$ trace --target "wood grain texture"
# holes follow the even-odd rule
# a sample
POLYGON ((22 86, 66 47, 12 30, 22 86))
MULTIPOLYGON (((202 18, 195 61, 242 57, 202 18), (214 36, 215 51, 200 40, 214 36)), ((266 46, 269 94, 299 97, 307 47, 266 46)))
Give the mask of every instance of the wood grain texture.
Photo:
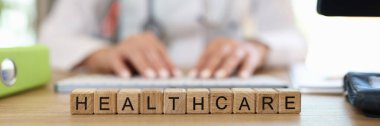
POLYGON ((231 114, 232 112, 232 106, 233 98, 233 94, 231 90, 227 88, 210 88, 210 113, 213 114, 231 114))
POLYGON ((142 90, 140 101, 140 110, 141 114, 162 114, 163 112, 163 89, 157 88, 147 88, 142 90))
POLYGON ((72 91, 70 95, 70 110, 71 114, 93 114, 94 112, 94 97, 95 89, 77 89, 73 91, 72 91))
MULTIPOLYGON (((380 120, 376 118, 365 117, 363 113, 356 109, 346 101, 345 96, 341 94, 302 94, 302 112, 299 114, 212 114, 205 114, 199 115, 195 114, 179 115, 164 115, 160 116, 154 115, 98 115, 94 116, 84 115, 71 115, 70 110, 70 94, 55 93, 54 89, 54 85, 57 80, 73 75, 72 74, 59 71, 54 71, 53 78, 49 85, 15 95, 0 99, 0 126, 33 126, 64 125, 79 126, 88 125, 110 125, 114 126, 134 125, 146 126, 157 125, 163 126, 172 125, 190 126, 199 125, 229 125, 233 126, 252 125, 286 125, 290 126, 307 125, 325 125, 348 126, 356 125, 359 126, 376 126, 380 124, 380 120)), ((287 71, 271 71, 264 71, 278 75, 287 77, 287 71)))
POLYGON ((118 89, 98 89, 95 91, 94 98, 94 113, 97 114, 116 114, 117 110, 116 109, 116 95, 118 91, 118 89))
POLYGON ((166 88, 164 92, 164 114, 186 114, 186 89, 180 88, 166 88))
POLYGON ((141 93, 141 89, 121 89, 117 94, 117 113, 120 114, 139 114, 139 101, 141 93))
POLYGON ((210 110, 209 107, 209 90, 205 88, 190 88, 188 89, 187 90, 187 113, 190 114, 208 114, 210 110))
POLYGON ((249 88, 233 88, 231 89, 234 95, 233 98, 234 99, 233 104, 233 113, 247 113, 254 114, 256 110, 256 106, 255 102, 256 98, 255 99, 256 95, 254 90, 249 88))
POLYGON ((278 112, 278 93, 275 89, 263 88, 258 88, 254 89, 256 93, 256 112, 259 114, 277 114, 278 112))
POLYGON ((279 111, 278 109, 279 114, 297 114, 301 112, 301 94, 299 90, 295 89, 275 89, 278 91, 279 97, 279 111))

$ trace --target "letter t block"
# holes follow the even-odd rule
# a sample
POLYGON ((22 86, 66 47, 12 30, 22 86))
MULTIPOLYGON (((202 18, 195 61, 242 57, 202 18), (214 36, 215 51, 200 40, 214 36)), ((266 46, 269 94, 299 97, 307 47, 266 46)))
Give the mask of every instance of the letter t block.
POLYGON ((166 88, 164 92, 164 114, 185 114, 186 112, 186 90, 181 88, 166 88))

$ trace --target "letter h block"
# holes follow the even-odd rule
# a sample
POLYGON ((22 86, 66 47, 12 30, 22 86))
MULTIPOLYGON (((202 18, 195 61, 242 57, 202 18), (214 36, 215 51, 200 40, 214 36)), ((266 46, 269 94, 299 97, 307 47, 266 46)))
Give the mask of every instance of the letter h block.
POLYGON ((209 90, 205 88, 191 88, 187 89, 187 108, 186 110, 188 114, 207 114, 210 112, 209 105, 209 90))
POLYGON ((70 97, 70 110, 71 114, 93 114, 94 112, 94 95, 95 89, 76 89, 72 91, 70 97))

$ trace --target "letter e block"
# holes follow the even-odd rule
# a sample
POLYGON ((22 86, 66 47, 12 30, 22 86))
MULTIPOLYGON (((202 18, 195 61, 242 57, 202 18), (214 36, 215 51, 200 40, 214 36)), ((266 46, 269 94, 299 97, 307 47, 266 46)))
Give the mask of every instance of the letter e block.
POLYGON ((277 90, 279 94, 279 113, 282 114, 297 114, 301 112, 301 94, 299 90, 295 89, 277 89, 277 90))
POLYGON ((94 95, 95 89, 76 89, 72 91, 70 97, 70 110, 71 114, 93 114, 94 112, 94 95))
POLYGON ((117 89, 98 89, 95 91, 94 98, 94 113, 97 114, 116 114, 117 110, 116 109, 116 95, 118 91, 117 89))

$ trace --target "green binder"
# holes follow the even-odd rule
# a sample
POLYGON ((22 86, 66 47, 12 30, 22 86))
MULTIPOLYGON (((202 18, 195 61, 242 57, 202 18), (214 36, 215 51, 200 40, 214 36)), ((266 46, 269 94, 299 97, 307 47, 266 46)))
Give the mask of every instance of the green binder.
POLYGON ((0 97, 6 96, 33 88, 44 85, 48 83, 51 77, 51 69, 49 64, 49 60, 48 49, 45 45, 35 45, 33 46, 22 47, 8 48, 0 48, 0 97))

